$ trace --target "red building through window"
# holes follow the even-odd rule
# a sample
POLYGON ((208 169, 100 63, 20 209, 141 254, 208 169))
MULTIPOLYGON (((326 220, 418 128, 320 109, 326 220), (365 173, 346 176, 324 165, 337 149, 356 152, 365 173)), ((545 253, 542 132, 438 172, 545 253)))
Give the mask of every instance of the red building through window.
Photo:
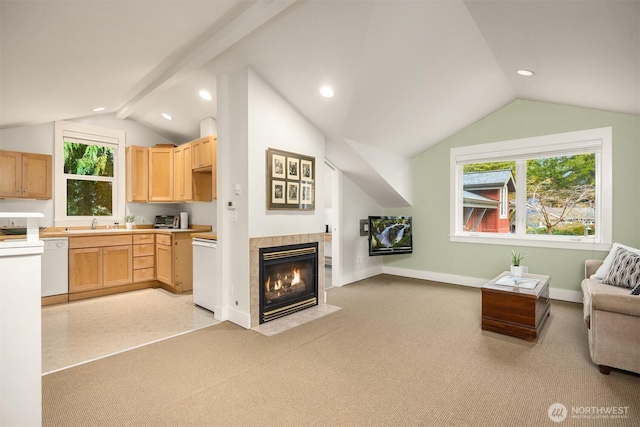
POLYGON ((463 177, 463 197, 464 231, 500 233, 511 233, 511 213, 513 209, 509 195, 515 192, 515 180, 510 170, 503 170, 499 171, 492 171, 465 173, 463 177))

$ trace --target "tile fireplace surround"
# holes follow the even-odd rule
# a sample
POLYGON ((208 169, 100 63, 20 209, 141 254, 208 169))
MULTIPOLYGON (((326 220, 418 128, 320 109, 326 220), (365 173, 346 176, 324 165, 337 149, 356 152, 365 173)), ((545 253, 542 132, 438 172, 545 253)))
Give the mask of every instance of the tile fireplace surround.
POLYGON ((250 303, 251 325, 252 328, 259 325, 259 293, 260 289, 259 278, 259 249, 264 248, 307 243, 314 242, 318 242, 318 303, 323 304, 325 274, 324 273, 324 233, 313 233, 311 234, 306 234, 252 238, 250 240, 250 303))

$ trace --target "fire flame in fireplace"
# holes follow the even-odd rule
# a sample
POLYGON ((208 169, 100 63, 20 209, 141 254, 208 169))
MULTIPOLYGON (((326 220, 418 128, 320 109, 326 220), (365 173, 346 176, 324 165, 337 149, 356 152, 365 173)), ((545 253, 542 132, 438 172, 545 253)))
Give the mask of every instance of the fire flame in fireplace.
POLYGON ((293 278, 291 282, 291 285, 293 285, 297 284, 301 282, 300 275, 300 269, 293 268, 293 278))
POLYGON ((269 276, 266 281, 265 288, 267 292, 274 291, 289 287, 303 282, 300 277, 300 268, 292 268, 291 273, 283 274, 278 273, 272 284, 272 278, 269 276))

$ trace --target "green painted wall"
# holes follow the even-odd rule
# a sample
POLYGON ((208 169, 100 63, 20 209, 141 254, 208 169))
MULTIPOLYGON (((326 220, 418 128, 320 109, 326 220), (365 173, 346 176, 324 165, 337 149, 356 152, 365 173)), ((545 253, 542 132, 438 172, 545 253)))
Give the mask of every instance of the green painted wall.
POLYGON ((583 274, 584 259, 605 257, 607 252, 512 246, 487 244, 453 243, 449 241, 450 148, 485 143, 611 126, 613 130, 613 235, 614 241, 640 248, 640 193, 638 189, 640 182, 640 124, 638 116, 532 101, 516 100, 414 158, 414 206, 409 209, 386 209, 386 214, 412 214, 414 223, 414 253, 409 256, 385 257, 385 266, 487 279, 491 278, 509 267, 508 253, 512 249, 528 254, 524 264, 528 266, 530 272, 552 275, 552 287, 569 290, 579 290, 583 274))

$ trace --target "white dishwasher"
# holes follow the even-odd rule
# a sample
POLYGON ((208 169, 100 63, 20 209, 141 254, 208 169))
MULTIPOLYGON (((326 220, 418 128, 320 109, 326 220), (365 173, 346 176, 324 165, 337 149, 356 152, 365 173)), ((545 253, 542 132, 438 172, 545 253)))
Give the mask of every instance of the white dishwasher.
POLYGON ((193 250, 193 303, 211 311, 215 311, 216 299, 215 295, 216 291, 217 241, 208 239, 198 238, 194 238, 192 242, 193 250))
POLYGON ((44 251, 41 258, 41 285, 42 297, 69 293, 68 292, 68 238, 40 238, 44 243, 44 251))

